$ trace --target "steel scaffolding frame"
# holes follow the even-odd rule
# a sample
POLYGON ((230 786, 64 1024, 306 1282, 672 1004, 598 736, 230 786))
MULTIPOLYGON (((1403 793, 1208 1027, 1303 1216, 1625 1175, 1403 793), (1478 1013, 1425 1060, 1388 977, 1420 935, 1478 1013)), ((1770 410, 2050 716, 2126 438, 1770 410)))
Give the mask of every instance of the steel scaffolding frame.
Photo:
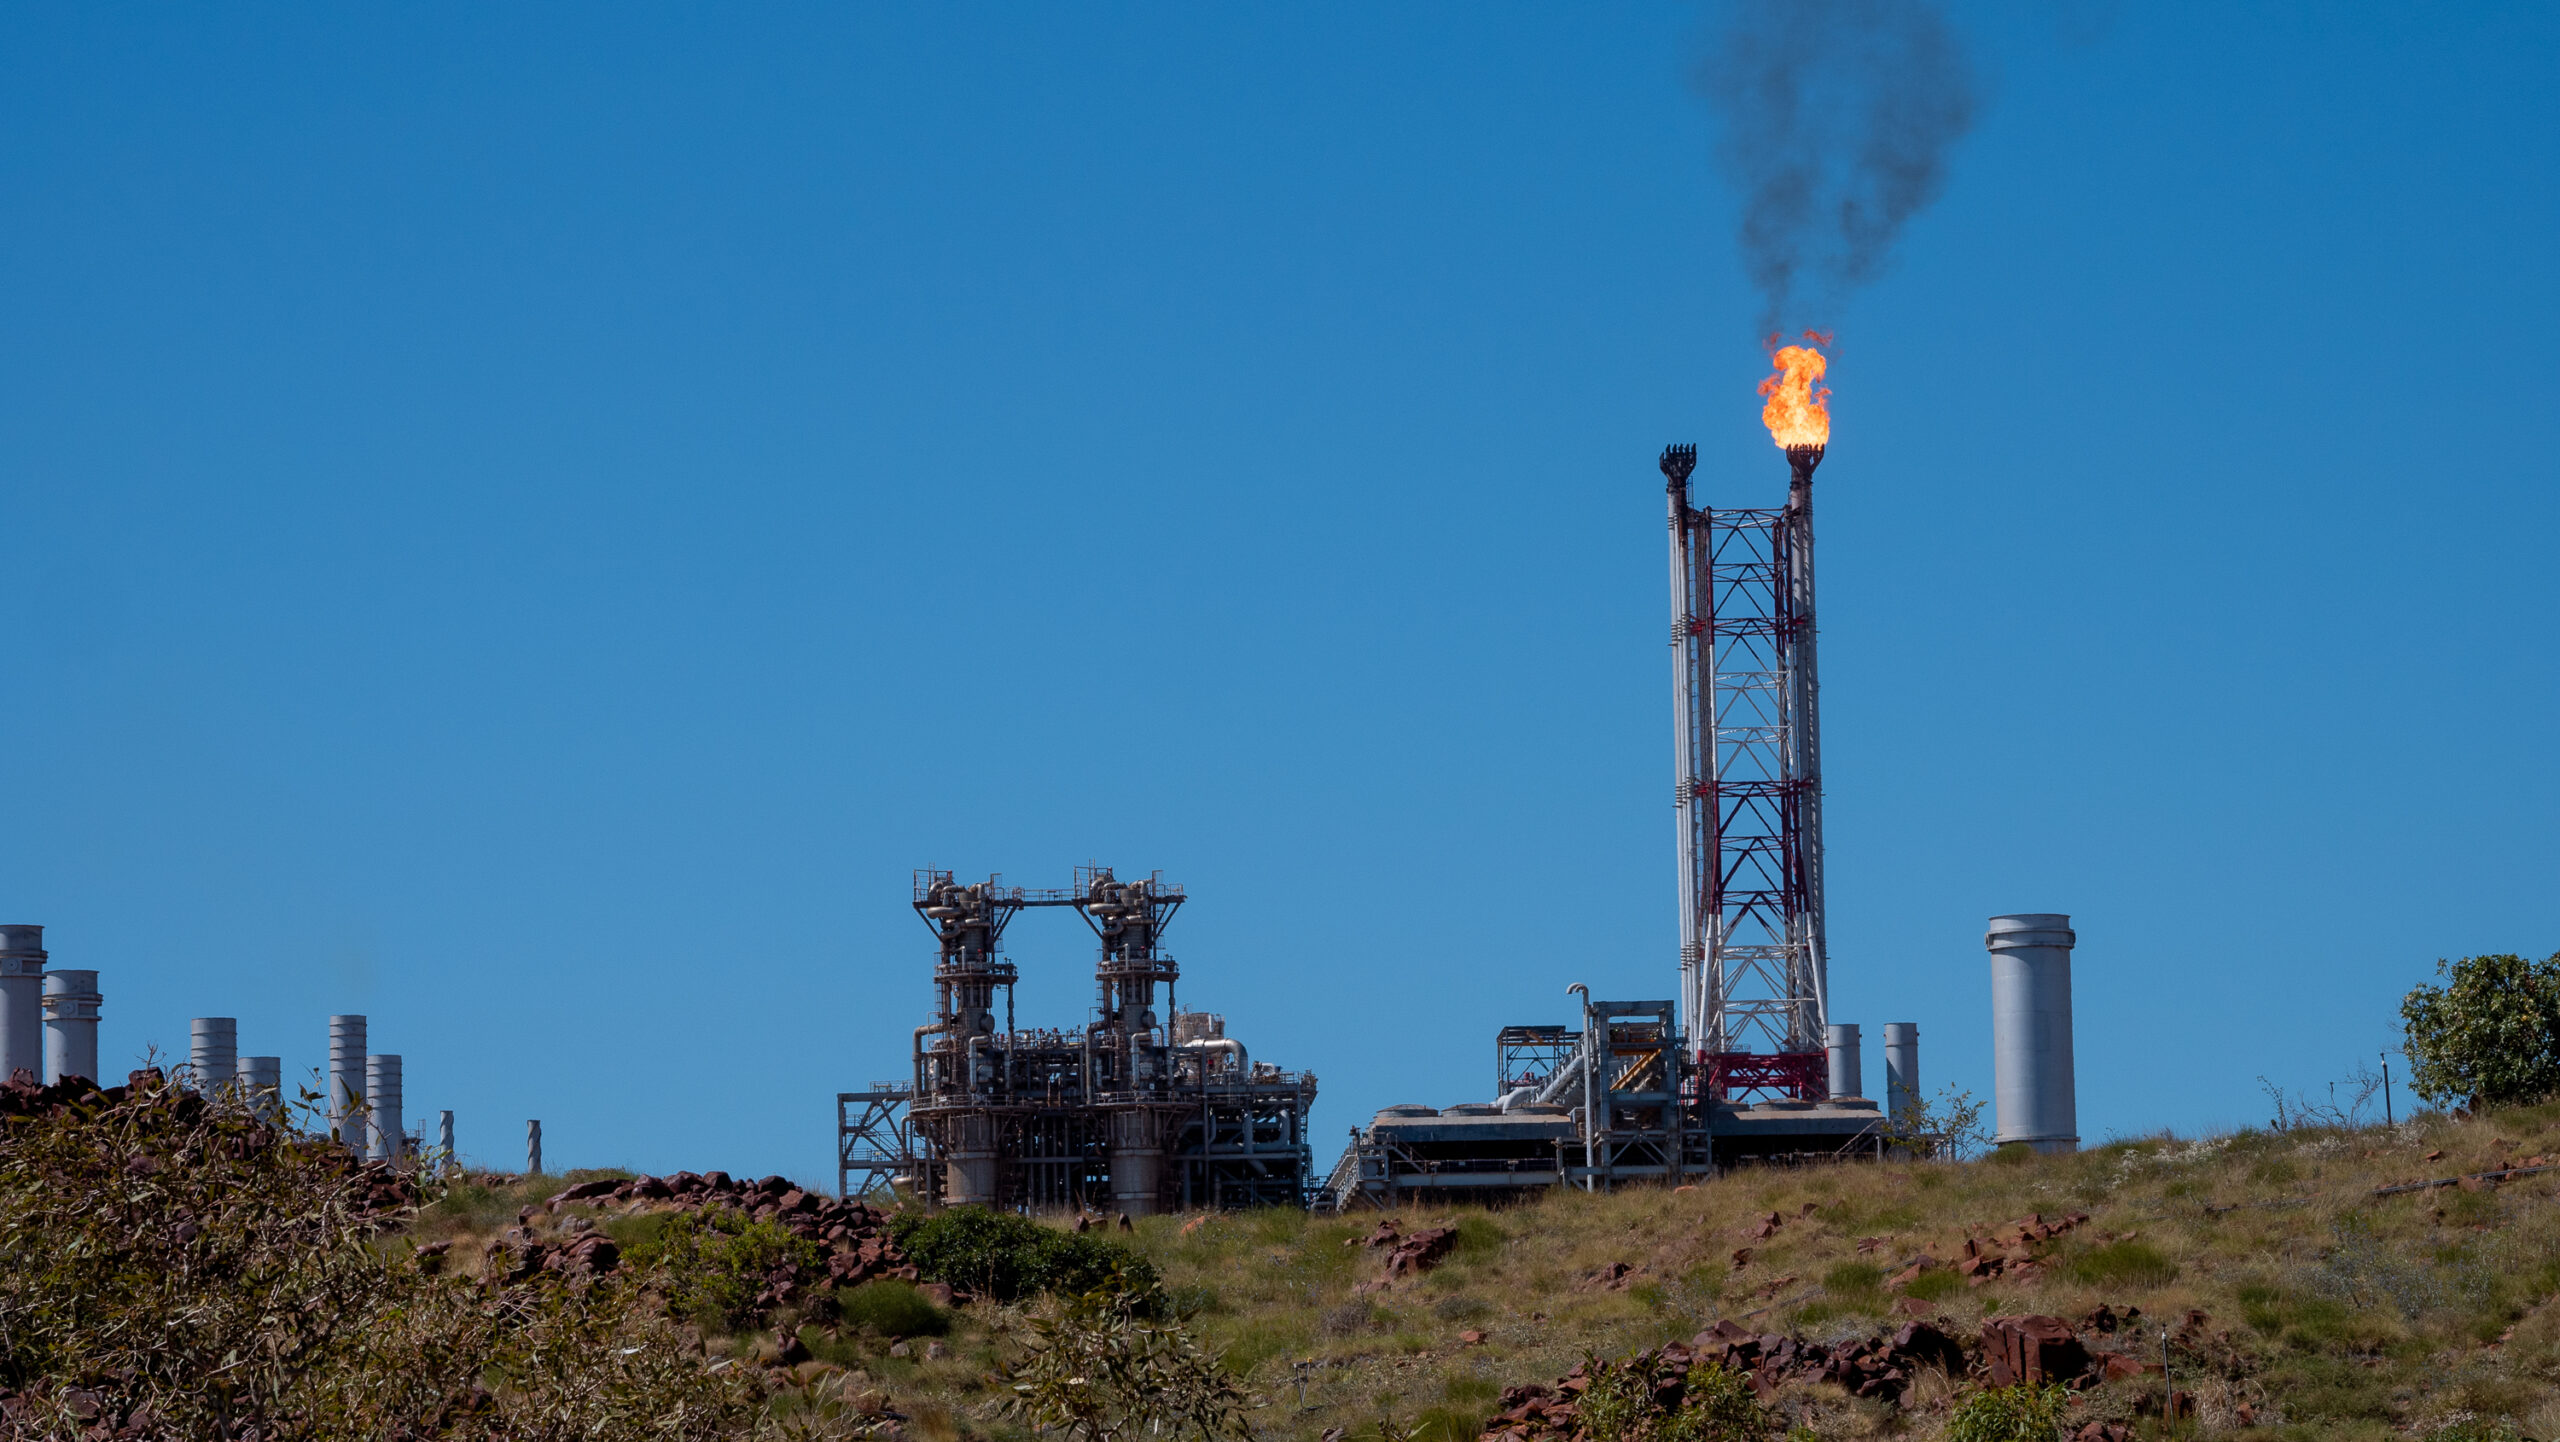
POLYGON ((839 1198, 866 1194, 876 1187, 885 1187, 901 1201, 912 1191, 918 1159, 906 1111, 913 1094, 910 1084, 875 1080, 868 1091, 838 1093, 839 1198), (857 1171, 867 1174, 864 1187, 858 1192, 850 1187, 850 1176, 857 1171))
POLYGON ((1719 1099, 1771 1094, 1817 1099, 1825 1093, 1821 1057, 1827 1013, 1810 483, 1819 450, 1789 451, 1794 477, 1783 509, 1699 509, 1690 500, 1695 447, 1674 446, 1661 456, 1669 510, 1675 729, 1675 805, 1680 864, 1681 1014, 1709 1093, 1719 1099))

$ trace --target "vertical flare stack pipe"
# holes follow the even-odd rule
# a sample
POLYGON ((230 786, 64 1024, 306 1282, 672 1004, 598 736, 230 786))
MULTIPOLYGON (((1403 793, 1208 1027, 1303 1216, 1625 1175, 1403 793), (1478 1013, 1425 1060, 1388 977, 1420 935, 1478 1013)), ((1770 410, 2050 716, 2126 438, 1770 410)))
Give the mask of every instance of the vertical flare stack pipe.
POLYGON ((1883 1029, 1885 1053, 1887 1114, 1899 1125, 1908 1125, 1913 1115, 1921 1109, 1922 1097, 1919 1064, 1919 1029, 1915 1023, 1887 1023, 1883 1029))
POLYGON ((332 1136, 361 1155, 367 1151, 368 1133, 362 1122, 366 1101, 367 1017, 350 1014, 329 1017, 328 1091, 325 1112, 332 1136))
POLYGON ((40 1080, 45 1068, 43 1029, 43 981, 48 955, 43 944, 43 926, 27 924, 0 924, 0 1083, 13 1079, 21 1071, 40 1080))
POLYGON ((49 1084, 73 1076, 97 1080, 98 1028, 103 999, 98 990, 98 973, 93 970, 64 969, 45 972, 42 990, 45 1034, 43 1080, 49 1084))
POLYGON ((243 1101, 253 1109, 270 1118, 279 1117, 283 1111, 281 1058, 274 1056, 251 1056, 240 1059, 237 1074, 243 1101))
POLYGON ((371 1054, 366 1057, 366 1092, 368 1104, 368 1144, 363 1154, 374 1161, 395 1162, 403 1160, 406 1136, 403 1118, 402 1059, 399 1054, 371 1054))
POLYGON ((1860 1028, 1854 1024, 1828 1024, 1826 1034, 1826 1045, 1829 1095, 1833 1097, 1863 1097, 1863 1075, 1860 1028))
POLYGON ((2029 913, 1991 917, 1985 940, 1991 955, 1996 1124, 1994 1144, 2023 1144, 2040 1153, 2070 1152, 2078 1147, 2071 993, 2071 955, 2077 939, 2067 914, 2029 913))
POLYGON ((189 1088, 200 1096, 215 1097, 233 1081, 237 1070, 237 1019, 228 1017, 198 1017, 190 1021, 189 1088))

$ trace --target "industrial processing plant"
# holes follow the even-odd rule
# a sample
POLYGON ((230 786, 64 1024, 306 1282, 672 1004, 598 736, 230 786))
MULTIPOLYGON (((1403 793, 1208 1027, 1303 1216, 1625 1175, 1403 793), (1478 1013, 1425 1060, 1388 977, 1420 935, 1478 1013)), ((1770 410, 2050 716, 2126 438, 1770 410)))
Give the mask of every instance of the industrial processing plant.
POLYGON ((1243 1041, 1226 1036, 1219 1015, 1178 1009, 1179 966, 1160 941, 1186 894, 1157 874, 1124 882, 1106 867, 1083 867, 1068 890, 1005 888, 997 878, 962 885, 947 871, 918 871, 913 906, 936 937, 933 1017, 915 1030, 908 1077, 839 1096, 839 1186, 849 1194, 854 1171, 928 1203, 1107 1210, 1131 1217, 1180 1208, 1302 1204, 1311 1163, 1305 1120, 1316 1093, 1315 1076, 1251 1061, 1243 1041), (1012 998, 1018 970, 999 956, 1004 934, 1021 911, 1070 910, 1090 928, 1098 944, 1095 1011, 1073 1030, 1017 1027, 1012 998))
MULTIPOLYGON (((838 1174, 930 1203, 1113 1210, 1130 1217, 1172 1208, 1301 1205, 1336 1211, 1422 1200, 1502 1200, 1549 1188, 1671 1183, 1741 1165, 1794 1165, 1927 1153, 1944 1142, 1921 1092, 1918 1025, 1884 1025, 1882 1099, 1868 1095, 1859 1026, 1834 1020, 1826 919, 1812 486, 1829 442, 1827 362, 1811 337, 1774 350, 1762 419, 1789 463, 1784 504, 1766 508, 1701 506, 1692 492, 1695 446, 1669 446, 1658 459, 1668 510, 1679 956, 1675 997, 1597 1000, 1577 981, 1569 1020, 1506 1025, 1495 1036, 1495 1075, 1477 1103, 1388 1106, 1359 1129, 1321 1182, 1313 1182, 1305 1126, 1315 1078, 1250 1061, 1219 1018, 1177 1009, 1175 964, 1158 943, 1184 893, 1155 877, 1124 883, 1106 869, 1081 869, 1069 891, 1025 891, 919 871, 913 905, 937 936, 934 1015, 916 1030, 908 1078, 838 1095, 838 1174), (1011 1005, 1015 968, 997 957, 1007 925, 1028 907, 1074 910, 1099 941, 1094 1013, 1076 1030, 1017 1029, 1011 1005)), ((1997 1143, 2053 1152, 2077 1146, 2070 1007, 2071 918, 2028 912, 1990 919, 1997 1143)))

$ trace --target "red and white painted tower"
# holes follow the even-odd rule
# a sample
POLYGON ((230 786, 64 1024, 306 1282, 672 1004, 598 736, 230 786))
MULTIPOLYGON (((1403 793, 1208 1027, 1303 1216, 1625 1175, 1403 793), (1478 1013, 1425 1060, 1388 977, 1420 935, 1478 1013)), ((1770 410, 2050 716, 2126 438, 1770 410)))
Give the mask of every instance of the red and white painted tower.
POLYGON ((1696 448, 1672 446, 1661 457, 1669 510, 1683 1025, 1706 1093, 1719 1101, 1773 1095, 1813 1099, 1826 1094, 1827 989, 1811 485, 1829 433, 1820 354, 1809 347, 1786 347, 1776 355, 1781 374, 1763 387, 1771 431, 1788 456, 1791 478, 1786 504, 1778 509, 1699 509, 1689 495, 1696 448))

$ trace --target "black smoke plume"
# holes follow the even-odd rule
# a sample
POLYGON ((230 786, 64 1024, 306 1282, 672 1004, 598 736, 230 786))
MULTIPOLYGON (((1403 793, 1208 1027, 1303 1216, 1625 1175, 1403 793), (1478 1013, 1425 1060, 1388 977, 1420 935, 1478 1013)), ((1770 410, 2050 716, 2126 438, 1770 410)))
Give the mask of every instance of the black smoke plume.
POLYGON ((1738 0, 1697 78, 1722 120, 1720 159, 1745 198, 1739 235, 1746 267, 1764 299, 1763 334, 1800 321, 1824 321, 1846 292, 1879 274, 1902 227, 1944 189, 1948 150, 1972 125, 1977 109, 1973 75, 1961 42, 1936 7, 1921 0, 1738 0))

